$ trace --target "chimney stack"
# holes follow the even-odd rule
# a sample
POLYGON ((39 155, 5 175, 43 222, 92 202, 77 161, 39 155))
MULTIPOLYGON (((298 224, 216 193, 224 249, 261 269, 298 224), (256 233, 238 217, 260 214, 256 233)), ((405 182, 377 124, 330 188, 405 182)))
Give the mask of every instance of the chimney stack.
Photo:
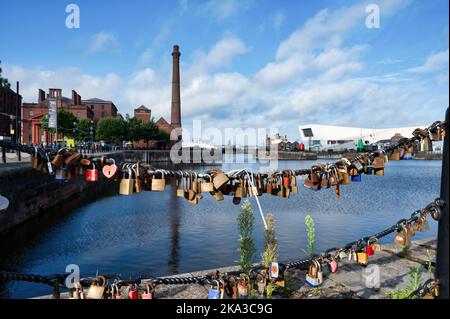
POLYGON ((45 91, 44 91, 41 89, 39 89, 38 92, 38 103, 42 103, 45 100, 46 96, 45 91))
POLYGON ((78 105, 78 95, 76 91, 74 90, 72 90, 72 104, 74 105, 78 105))
POLYGON ((173 66, 172 89, 172 94, 171 117, 171 123, 172 127, 177 128, 181 128, 181 109, 180 86, 180 70, 179 65, 181 52, 180 54, 178 45, 174 45, 172 54, 173 58, 173 66))

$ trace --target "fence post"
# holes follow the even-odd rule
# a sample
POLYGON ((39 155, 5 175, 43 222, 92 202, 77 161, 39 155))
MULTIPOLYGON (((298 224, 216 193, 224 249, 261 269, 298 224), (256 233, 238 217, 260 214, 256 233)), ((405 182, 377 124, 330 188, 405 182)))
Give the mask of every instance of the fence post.
POLYGON ((446 123, 446 130, 444 139, 441 181, 441 187, 440 198, 445 201, 445 205, 442 210, 440 221, 439 219, 438 232, 437 253, 436 260, 436 278, 439 282, 440 290, 440 299, 449 299, 449 222, 449 153, 449 134, 448 125, 450 124, 449 119, 449 109, 447 108, 445 119, 446 123))

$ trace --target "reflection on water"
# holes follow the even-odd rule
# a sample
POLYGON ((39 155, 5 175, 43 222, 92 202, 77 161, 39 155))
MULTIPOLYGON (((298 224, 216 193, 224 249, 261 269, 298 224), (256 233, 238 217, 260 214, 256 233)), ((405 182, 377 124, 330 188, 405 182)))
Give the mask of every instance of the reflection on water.
MULTIPOLYGON (((238 237, 236 220, 240 207, 232 204, 231 198, 227 197, 220 203, 207 194, 196 207, 176 197, 176 188, 173 183, 167 186, 166 192, 144 192, 130 196, 118 196, 110 194, 94 202, 81 206, 69 203, 47 215, 33 220, 0 239, 0 269, 25 273, 45 274, 64 273, 67 264, 79 264, 82 274, 91 275, 97 273, 120 273, 124 278, 142 276, 159 276, 237 264, 238 258, 238 237)), ((362 182, 341 188, 341 197, 337 200, 333 189, 315 192, 300 186, 298 194, 292 194, 289 200, 267 195, 259 198, 265 213, 274 213, 279 247, 280 261, 305 257, 307 248, 304 219, 308 213, 314 218, 316 226, 316 252, 372 234, 393 224, 417 209, 423 207, 439 195, 441 161, 390 161, 384 177, 372 176, 363 176, 362 182)), ((48 286, 38 284, 13 282, 0 287, 0 296, 4 298, 20 298, 52 293, 48 286)), ((255 211, 256 225, 254 234, 258 250, 255 261, 259 261, 263 246, 263 224, 258 213, 255 199, 250 199, 255 211)), ((279 169, 309 167, 314 163, 309 161, 279 161, 279 169)), ((437 227, 436 222, 430 221, 430 230, 425 233, 417 233, 418 238, 435 236, 437 227)), ((246 164, 224 165, 224 170, 246 167, 257 170, 258 164, 246 164)), ((393 240, 391 235, 381 242, 389 242, 393 240)), ((197 169, 203 171, 210 168, 206 167, 197 169)))

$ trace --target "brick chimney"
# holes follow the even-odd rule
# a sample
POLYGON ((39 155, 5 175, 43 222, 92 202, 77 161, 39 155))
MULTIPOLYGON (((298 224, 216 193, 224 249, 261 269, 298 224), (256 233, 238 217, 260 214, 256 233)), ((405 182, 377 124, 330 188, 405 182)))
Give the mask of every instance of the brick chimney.
POLYGON ((172 94, 171 125, 175 128, 181 128, 181 109, 180 86, 180 72, 179 65, 181 52, 180 54, 179 49, 179 45, 174 45, 172 54, 173 58, 173 67, 172 90, 172 94))
POLYGON ((45 91, 44 91, 41 89, 39 89, 38 92, 38 103, 42 103, 46 98, 46 96, 45 91))
POLYGON ((78 95, 76 91, 74 90, 72 90, 72 104, 74 105, 78 105, 78 95))

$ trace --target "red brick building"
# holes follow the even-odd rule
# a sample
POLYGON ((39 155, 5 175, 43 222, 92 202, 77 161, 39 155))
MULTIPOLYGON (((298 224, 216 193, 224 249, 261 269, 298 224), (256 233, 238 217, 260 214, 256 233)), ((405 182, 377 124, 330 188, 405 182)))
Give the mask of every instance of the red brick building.
POLYGON ((140 107, 134 110, 134 118, 135 118, 143 122, 144 123, 149 123, 151 120, 151 110, 146 107, 143 105, 140 106, 140 107))
POLYGON ((14 136, 12 136, 10 131, 11 127, 14 129, 14 134, 18 133, 15 126, 15 120, 11 121, 11 116, 15 116, 19 115, 17 111, 18 105, 21 105, 22 99, 21 95, 17 95, 14 91, 9 88, 5 87, 0 87, 0 139, 13 139, 14 141, 14 136))
MULTIPOLYGON (((22 143, 27 144, 34 143, 32 144, 48 143, 55 140, 56 138, 55 134, 49 134, 42 129, 41 126, 42 118, 48 113, 49 99, 56 99, 56 104, 58 109, 64 109, 74 115, 78 119, 84 118, 93 119, 94 115, 92 110, 82 103, 81 97, 76 91, 72 90, 72 98, 69 98, 62 96, 62 90, 51 88, 47 95, 43 90, 39 89, 37 103, 22 103, 22 117, 23 121, 22 128, 22 143)), ((62 134, 58 134, 58 139, 62 139, 62 134)))
POLYGON ((97 98, 93 98, 91 99, 82 101, 82 104, 85 104, 93 113, 93 119, 96 124, 99 120, 103 118, 113 118, 117 117, 118 113, 118 109, 112 101, 107 101, 97 98))

